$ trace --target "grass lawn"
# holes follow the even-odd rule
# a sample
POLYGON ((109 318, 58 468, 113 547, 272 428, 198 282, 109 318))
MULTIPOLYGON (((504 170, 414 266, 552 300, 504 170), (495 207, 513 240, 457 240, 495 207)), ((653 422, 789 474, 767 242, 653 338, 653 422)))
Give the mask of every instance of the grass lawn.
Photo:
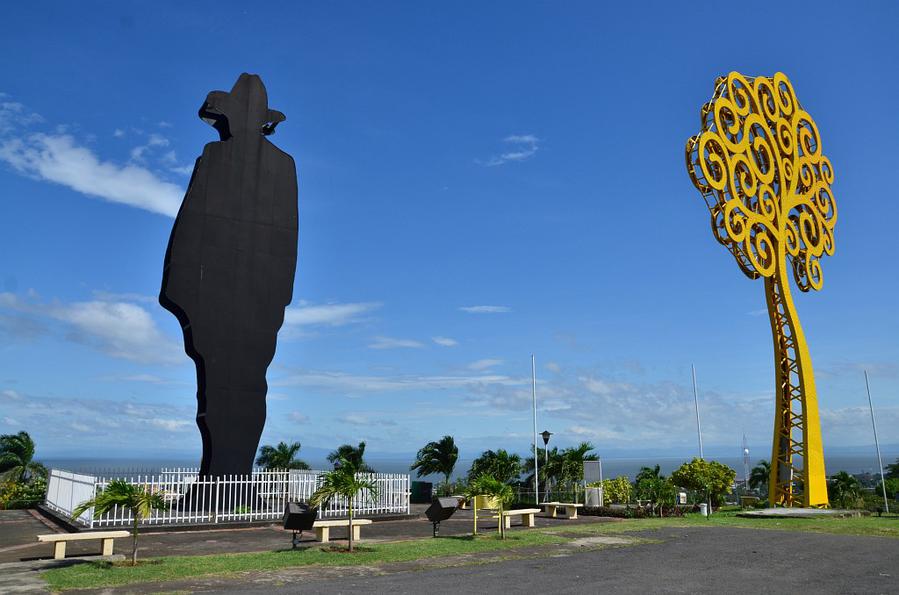
POLYGON ((544 531, 515 531, 504 540, 494 535, 444 537, 360 545, 353 554, 331 551, 326 547, 313 547, 297 551, 287 550, 268 552, 197 556, 176 556, 145 560, 136 567, 106 562, 93 562, 48 570, 42 574, 52 590, 105 587, 140 582, 158 582, 212 574, 220 576, 239 572, 269 570, 311 565, 336 566, 369 565, 383 563, 411 561, 438 557, 453 556, 534 546, 565 543, 569 539, 544 531))
POLYGON ((620 523, 605 523, 594 525, 578 525, 567 528, 565 532, 608 533, 650 530, 665 527, 689 527, 693 526, 746 528, 794 531, 805 531, 836 534, 886 537, 899 538, 899 515, 892 514, 881 517, 874 516, 847 518, 744 518, 736 516, 738 510, 729 510, 716 513, 706 519, 697 513, 678 518, 663 518, 635 519, 620 523))
POLYGON ((563 544, 571 539, 557 533, 593 535, 652 530, 667 527, 727 527, 814 532, 899 538, 899 514, 881 517, 790 519, 753 519, 736 517, 736 511, 717 512, 708 519, 694 513, 681 518, 658 518, 627 520, 622 522, 569 525, 555 528, 511 532, 504 541, 494 535, 432 538, 384 543, 364 544, 352 555, 317 547, 296 551, 287 550, 268 552, 219 555, 166 557, 148 560, 136 567, 95 562, 54 569, 42 573, 53 590, 117 586, 131 583, 168 581, 205 575, 221 576, 239 572, 273 570, 308 565, 335 566, 369 565, 489 552, 552 544, 563 544))

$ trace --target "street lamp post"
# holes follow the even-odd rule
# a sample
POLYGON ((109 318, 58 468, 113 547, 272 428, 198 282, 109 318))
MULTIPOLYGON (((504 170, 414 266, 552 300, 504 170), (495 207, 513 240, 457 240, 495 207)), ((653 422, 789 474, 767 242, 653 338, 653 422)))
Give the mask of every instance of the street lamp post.
MULTIPOLYGON (((548 468, 548 443, 552 434, 552 433, 545 429, 541 434, 544 444, 544 452, 545 456, 544 467, 545 473, 548 468)), ((546 502, 548 497, 549 489, 548 477, 544 484, 545 493, 544 496, 544 502, 546 502)), ((536 464, 535 467, 536 470, 536 464)))

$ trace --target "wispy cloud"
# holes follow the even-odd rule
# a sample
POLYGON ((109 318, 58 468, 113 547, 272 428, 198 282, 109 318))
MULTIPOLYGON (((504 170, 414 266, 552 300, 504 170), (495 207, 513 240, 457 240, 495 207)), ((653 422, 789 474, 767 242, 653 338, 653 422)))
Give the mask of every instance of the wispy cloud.
POLYGON ((379 336, 373 339, 373 343, 369 344, 368 348, 377 349, 417 348, 421 348, 424 347, 423 343, 410 339, 403 339, 379 336))
POLYGON ((472 391, 484 389, 489 386, 527 386, 530 378, 514 378, 503 375, 467 375, 445 376, 411 375, 392 376, 358 375, 339 372, 304 370, 270 382, 270 386, 296 386, 313 387, 341 393, 366 394, 396 391, 459 390, 468 390, 472 391))
POLYGON ((435 344, 446 347, 453 347, 458 345, 458 341, 454 339, 440 336, 436 336, 431 338, 435 344))
POLYGON ((362 321, 362 316, 379 308, 383 305, 378 302, 358 302, 356 303, 337 303, 317 305, 311 305, 302 303, 298 306, 288 308, 285 312, 285 324, 296 326, 311 326, 315 325, 334 326, 341 326, 362 321))
POLYGON ((460 307, 459 310, 469 313, 483 314, 498 313, 506 313, 511 312, 511 308, 507 306, 491 305, 477 305, 471 306, 460 307))
MULTIPOLYGON (((0 99, 0 160, 22 175, 33 179, 62 185, 84 195, 103 199, 113 203, 123 204, 172 217, 176 215, 184 192, 181 187, 166 181, 145 166, 134 163, 120 164, 103 160, 90 148, 78 142, 67 130, 67 126, 58 126, 51 132, 34 132, 34 125, 43 122, 43 118, 19 103, 0 99)), ((153 133, 142 148, 136 148, 131 158, 140 159, 148 148, 168 145, 169 140, 153 133)), ((116 129, 113 136, 124 137, 124 131, 116 129)))
POLYGON ((132 164, 120 165, 107 161, 102 161, 88 148, 77 144, 73 136, 36 133, 25 137, 8 139, 0 143, 0 159, 22 174, 39 180, 51 182, 65 186, 82 194, 172 217, 176 215, 184 192, 181 187, 163 180, 147 168, 132 164))
POLYGON ((484 161, 476 160, 476 163, 488 167, 495 167, 510 162, 524 161, 535 155, 539 147, 539 138, 532 134, 509 135, 502 140, 510 147, 508 151, 495 155, 484 161))
POLYGON ((503 363, 503 359, 480 359, 468 365, 468 368, 472 370, 479 371, 485 370, 494 367, 503 363))
POLYGON ((5 391, 0 391, 0 410, 9 411, 32 435, 39 444, 53 446, 77 444, 80 448, 89 449, 113 446, 119 448, 124 444, 151 442, 163 448, 169 444, 176 444, 183 448, 185 433, 197 433, 194 419, 196 408, 194 400, 186 398, 183 405, 136 402, 118 399, 112 400, 72 397, 52 397, 30 394, 24 399, 12 399, 5 391))
POLYGON ((65 324, 67 338, 75 342, 88 345, 111 356, 143 363, 181 364, 186 361, 180 346, 161 332, 149 312, 139 305, 130 302, 96 300, 83 302, 65 303, 58 302, 44 303, 10 293, 0 293, 0 308, 56 321, 65 324))

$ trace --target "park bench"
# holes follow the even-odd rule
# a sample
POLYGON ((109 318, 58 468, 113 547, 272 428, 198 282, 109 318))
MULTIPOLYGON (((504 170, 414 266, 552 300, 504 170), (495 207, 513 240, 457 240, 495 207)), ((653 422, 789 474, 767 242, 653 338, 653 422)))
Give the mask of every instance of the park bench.
MULTIPOLYGON (((541 512, 541 509, 526 509, 504 510, 502 514, 506 529, 511 528, 511 518, 517 516, 521 517, 522 525, 526 527, 535 527, 535 514, 541 512)), ((495 515, 494 518, 498 518, 495 515)))
MULTIPOLYGON (((329 542, 331 527, 346 527, 350 524, 348 519, 339 519, 337 520, 319 520, 314 522, 313 527, 316 533, 316 539, 323 543, 329 542)), ((353 519, 353 524, 352 528, 354 540, 360 540, 361 526, 371 524, 373 520, 367 519, 353 519)))
POLYGON ((584 506, 583 504, 554 502, 547 502, 542 504, 545 508, 547 513, 553 518, 557 518, 557 513, 559 508, 564 508, 566 511, 566 518, 571 519, 577 519, 577 509, 584 506))
POLYGON ((127 531, 121 530, 115 531, 107 531, 76 533, 62 533, 38 535, 37 537, 39 542, 50 542, 54 543, 54 559, 61 559, 65 558, 66 544, 70 541, 78 541, 98 539, 102 540, 102 556, 111 556, 113 553, 113 547, 114 539, 127 537, 131 534, 127 531))

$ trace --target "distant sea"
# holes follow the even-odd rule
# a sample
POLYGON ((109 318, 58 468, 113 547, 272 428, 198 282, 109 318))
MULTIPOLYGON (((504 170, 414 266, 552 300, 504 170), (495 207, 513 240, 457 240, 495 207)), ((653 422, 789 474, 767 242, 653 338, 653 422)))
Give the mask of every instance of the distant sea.
MULTIPOLYGON (((199 459, 79 458, 48 457, 40 460, 48 467, 101 476, 108 475, 153 475, 164 469, 198 467, 199 459)), ((667 475, 693 457, 642 457, 638 458, 602 458, 602 474, 607 478, 625 475, 633 479, 642 466, 660 465, 662 473, 667 475)), ((873 452, 869 455, 839 454, 824 457, 828 476, 843 470, 851 474, 878 473, 876 456, 873 452)), ((414 457, 404 458, 397 457, 383 458, 374 456, 365 459, 376 471, 384 473, 408 473, 414 457)), ((738 480, 744 477, 743 460, 738 457, 718 457, 710 456, 706 458, 717 460, 736 470, 738 480)), ((458 460, 454 477, 465 476, 473 460, 469 458, 458 460)), ((899 452, 885 451, 883 455, 884 465, 896 462, 899 457, 899 452)), ((331 466, 324 460, 308 459, 309 464, 316 469, 327 469, 331 466)), ((754 466, 759 459, 752 456, 750 466, 754 466)))

